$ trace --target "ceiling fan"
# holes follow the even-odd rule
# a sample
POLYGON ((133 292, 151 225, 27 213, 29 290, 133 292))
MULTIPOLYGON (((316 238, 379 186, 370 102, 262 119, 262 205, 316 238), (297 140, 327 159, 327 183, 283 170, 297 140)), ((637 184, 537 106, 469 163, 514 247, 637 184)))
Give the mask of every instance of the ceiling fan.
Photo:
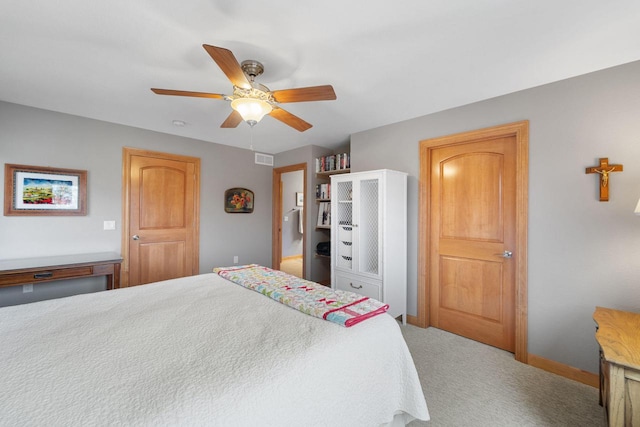
POLYGON ((221 128, 236 128, 240 122, 245 121, 252 127, 257 123, 267 114, 301 132, 311 128, 311 124, 281 108, 278 104, 285 103, 330 100, 335 100, 336 96, 333 87, 329 85, 271 91, 265 86, 255 82, 255 78, 263 73, 264 67, 260 62, 253 60, 245 60, 240 65, 230 49, 203 44, 204 48, 225 74, 234 86, 232 95, 151 88, 155 94, 220 99, 231 101, 232 112, 222 124, 221 128))

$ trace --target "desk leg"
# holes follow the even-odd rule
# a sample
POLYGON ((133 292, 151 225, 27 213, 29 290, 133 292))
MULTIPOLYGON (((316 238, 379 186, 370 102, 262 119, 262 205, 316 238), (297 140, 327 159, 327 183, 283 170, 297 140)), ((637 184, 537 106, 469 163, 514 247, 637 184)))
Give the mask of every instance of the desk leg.
POLYGON ((120 288, 120 276, 121 264, 119 263, 115 263, 114 265, 113 284, 113 289, 117 289, 120 288))
POLYGON ((114 263, 113 266, 113 272, 112 274, 108 274, 106 275, 107 281, 107 286, 106 284, 107 290, 119 289, 120 285, 120 263, 114 263))

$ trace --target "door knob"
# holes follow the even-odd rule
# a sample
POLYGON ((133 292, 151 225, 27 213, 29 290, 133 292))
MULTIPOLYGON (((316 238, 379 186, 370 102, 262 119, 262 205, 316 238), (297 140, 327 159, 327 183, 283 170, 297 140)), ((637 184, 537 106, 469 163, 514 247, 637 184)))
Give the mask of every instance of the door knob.
POLYGON ((504 258, 512 258, 513 253, 510 251, 505 250, 502 254, 498 254, 504 258))
POLYGON ((133 235, 132 238, 134 240, 138 240, 141 238, 137 235, 133 235))

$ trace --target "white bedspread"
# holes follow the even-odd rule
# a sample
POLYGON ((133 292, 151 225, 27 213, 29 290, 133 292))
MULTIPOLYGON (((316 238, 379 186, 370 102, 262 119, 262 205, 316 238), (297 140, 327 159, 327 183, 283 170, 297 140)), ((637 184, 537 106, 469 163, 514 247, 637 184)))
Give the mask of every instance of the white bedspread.
POLYGON ((0 309, 0 426, 81 426, 97 425, 140 426, 180 425, 249 426, 373 426, 391 422, 396 413, 409 414, 406 418, 428 419, 427 408, 414 365, 396 321, 386 314, 375 317, 351 328, 345 328, 301 313, 211 274, 0 309))

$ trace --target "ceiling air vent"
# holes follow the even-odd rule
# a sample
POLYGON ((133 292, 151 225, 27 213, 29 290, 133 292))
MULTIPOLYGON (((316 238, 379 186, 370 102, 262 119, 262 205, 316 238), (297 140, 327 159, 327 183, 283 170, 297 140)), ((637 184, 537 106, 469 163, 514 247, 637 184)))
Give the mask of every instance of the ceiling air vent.
POLYGON ((260 165, 273 166, 274 166, 274 157, 271 155, 259 153, 255 153, 255 163, 260 165))

